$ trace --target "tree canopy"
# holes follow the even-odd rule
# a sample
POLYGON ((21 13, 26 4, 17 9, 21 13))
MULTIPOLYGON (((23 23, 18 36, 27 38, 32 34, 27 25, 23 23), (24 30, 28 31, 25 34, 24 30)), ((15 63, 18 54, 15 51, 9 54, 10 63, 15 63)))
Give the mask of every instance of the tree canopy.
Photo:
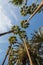
POLYGON ((33 3, 29 6, 28 4, 27 6, 28 0, 23 1, 25 0, 13 0, 9 1, 13 4, 15 5, 13 6, 17 5, 16 6, 24 4, 23 5, 23 6, 19 8, 21 8, 20 12, 22 16, 26 16, 28 14, 31 16, 26 20, 22 20, 20 24, 21 25, 21 29, 20 27, 15 25, 15 26, 12 27, 10 31, 0 34, 0 36, 2 36, 6 34, 13 33, 14 35, 14 36, 12 36, 8 39, 10 44, 10 46, 8 48, 6 55, 2 64, 3 65, 4 65, 5 61, 8 55, 8 65, 16 65, 14 64, 19 65, 43 65, 43 58, 41 56, 43 53, 42 48, 43 50, 42 46, 43 42, 43 27, 40 27, 38 31, 36 31, 32 34, 32 38, 30 40, 28 37, 25 29, 28 28, 29 24, 30 26, 29 19, 30 21, 32 17, 38 12, 38 15, 42 10, 43 12, 43 7, 42 9, 43 5, 43 0, 40 2, 42 3, 37 4, 38 0, 36 3, 33 3), (15 36, 16 35, 18 35, 20 39, 22 42, 18 42, 17 36, 15 36), (23 31, 22 29, 23 27, 23 31), (41 50, 41 51, 40 52, 40 50, 41 50))

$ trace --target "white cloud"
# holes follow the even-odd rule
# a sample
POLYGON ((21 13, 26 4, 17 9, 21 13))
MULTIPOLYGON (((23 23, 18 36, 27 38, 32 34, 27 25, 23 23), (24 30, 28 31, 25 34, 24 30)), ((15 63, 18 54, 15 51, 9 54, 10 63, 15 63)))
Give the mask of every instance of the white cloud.
POLYGON ((9 0, 0 0, 0 4, 4 6, 6 6, 8 4, 9 0))
POLYGON ((10 12, 15 19, 17 21, 18 21, 18 17, 17 16, 13 11, 14 10, 10 10, 10 12))
POLYGON ((9 27, 10 29, 12 25, 11 20, 7 17, 3 11, 3 7, 1 5, 0 8, 0 33, 3 32, 7 31, 9 27))
MULTIPOLYGON (((13 6, 11 7, 15 8, 13 5, 10 5, 9 1, 11 0, 1 0, 0 3, 3 7, 9 6, 7 7, 10 8, 10 6, 13 6)), ((18 17, 17 16, 14 12, 13 10, 9 10, 11 14, 14 18, 17 22, 18 21, 18 17)))

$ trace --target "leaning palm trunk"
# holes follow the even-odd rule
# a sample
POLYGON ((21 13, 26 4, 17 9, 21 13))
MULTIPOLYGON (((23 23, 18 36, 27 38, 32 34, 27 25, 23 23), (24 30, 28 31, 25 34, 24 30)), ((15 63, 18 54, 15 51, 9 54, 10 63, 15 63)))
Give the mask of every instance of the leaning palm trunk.
POLYGON ((37 8, 33 13, 28 19, 27 21, 29 21, 40 9, 43 5, 43 1, 42 1, 37 8))
POLYGON ((3 33, 1 33, 0 36, 2 36, 6 34, 12 33, 14 31, 13 30, 3 33))
POLYGON ((27 5, 27 0, 25 0, 25 5, 27 5))
POLYGON ((30 52, 27 47, 26 42, 24 39, 24 46, 26 50, 30 63, 30 65, 34 65, 33 61, 32 60, 32 56, 31 58, 30 52))
POLYGON ((12 46, 13 45, 10 45, 8 50, 2 63, 2 65, 4 65, 4 64, 9 53, 12 46))

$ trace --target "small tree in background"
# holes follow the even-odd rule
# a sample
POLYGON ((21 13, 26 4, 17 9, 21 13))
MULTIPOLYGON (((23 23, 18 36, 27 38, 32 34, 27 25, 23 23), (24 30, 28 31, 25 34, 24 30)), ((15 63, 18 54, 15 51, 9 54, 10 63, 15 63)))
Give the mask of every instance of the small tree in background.
MULTIPOLYGON (((43 49, 42 47, 42 44, 43 44, 43 27, 41 27, 39 28, 39 31, 36 31, 32 34, 32 38, 29 40, 25 30, 22 30, 22 28, 27 28, 30 24, 29 24, 29 20, 31 20, 32 17, 38 12, 39 14, 41 11, 43 11, 42 5, 43 6, 43 0, 41 2, 40 4, 37 4, 37 3, 32 3, 32 5, 29 6, 27 6, 27 2, 28 2, 28 0, 26 0, 24 1, 24 0, 12 0, 11 2, 15 5, 19 6, 18 5, 22 5, 23 4, 23 6, 21 8, 20 12, 22 16, 26 16, 27 14, 30 14, 30 17, 28 18, 28 20, 23 20, 23 21, 21 21, 21 28, 19 26, 13 26, 10 31, 0 34, 0 36, 2 36, 9 33, 13 33, 14 34, 14 36, 12 36, 9 38, 10 46, 8 48, 9 48, 6 54, 5 58, 3 62, 2 65, 4 65, 5 61, 8 55, 8 65, 15 65, 16 64, 16 65, 43 65, 43 60, 41 56, 43 52, 42 49, 43 49), (15 35, 19 35, 21 42, 18 42, 18 40, 16 38, 17 36, 15 37, 15 35), (24 4, 23 3, 24 3, 24 4), (41 50, 41 51, 40 50, 41 50)), ((38 1, 37 2, 38 2, 38 1)))

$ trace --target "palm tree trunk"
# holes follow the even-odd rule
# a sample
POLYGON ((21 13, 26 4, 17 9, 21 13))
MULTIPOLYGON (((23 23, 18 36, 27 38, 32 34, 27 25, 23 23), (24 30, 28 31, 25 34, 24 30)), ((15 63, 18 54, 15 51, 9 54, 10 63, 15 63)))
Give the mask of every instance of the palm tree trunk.
POLYGON ((12 33, 13 31, 12 30, 4 33, 1 33, 0 36, 2 36, 6 34, 12 33))
POLYGON ((43 5, 43 1, 42 1, 37 8, 33 13, 28 19, 27 21, 29 21, 40 9, 43 5))
POLYGON ((12 46, 13 45, 9 46, 9 48, 6 54, 3 62, 2 61, 2 65, 4 65, 4 64, 9 53, 12 46))
POLYGON ((25 5, 27 5, 27 0, 25 0, 25 5))
POLYGON ((30 52, 27 47, 26 42, 24 39, 24 46, 27 52, 28 57, 30 62, 30 65, 34 65, 34 64, 31 57, 30 52))

